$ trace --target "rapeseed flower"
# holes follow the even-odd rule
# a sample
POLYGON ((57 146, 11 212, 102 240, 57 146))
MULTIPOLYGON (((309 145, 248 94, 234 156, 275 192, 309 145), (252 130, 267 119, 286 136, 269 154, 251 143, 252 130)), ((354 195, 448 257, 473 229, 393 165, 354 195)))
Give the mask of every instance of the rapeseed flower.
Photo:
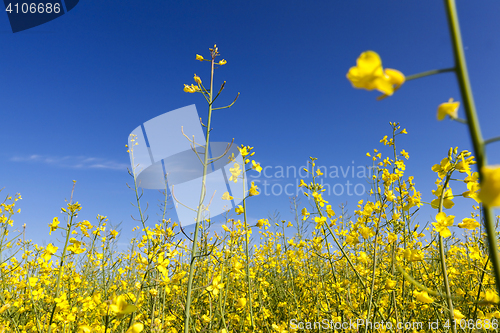
POLYGON ((355 88, 365 89, 370 91, 375 89, 383 93, 380 99, 392 95, 405 81, 404 75, 399 71, 392 69, 383 70, 382 63, 380 56, 375 51, 366 51, 361 54, 357 61, 357 66, 351 67, 347 75, 347 77, 355 88))
POLYGON ((496 207, 500 206, 500 164, 495 166, 486 166, 482 168, 483 178, 480 187, 479 198, 483 203, 485 205, 489 207, 496 207))
POLYGON ((450 98, 448 102, 440 104, 438 107, 437 114, 437 118, 440 122, 442 120, 447 116, 448 116, 453 119, 457 119, 458 117, 458 110, 460 103, 461 102, 453 102, 453 98, 450 98))
POLYGON ((446 238, 451 236, 451 232, 448 228, 448 227, 453 225, 455 216, 452 215, 448 216, 443 212, 441 212, 436 215, 436 222, 431 224, 435 225, 434 226, 436 230, 441 236, 442 237, 446 238))
POLYGON ((416 290, 414 290, 413 293, 417 300, 423 303, 429 304, 434 302, 434 300, 430 297, 426 291, 422 291, 420 292, 416 290))

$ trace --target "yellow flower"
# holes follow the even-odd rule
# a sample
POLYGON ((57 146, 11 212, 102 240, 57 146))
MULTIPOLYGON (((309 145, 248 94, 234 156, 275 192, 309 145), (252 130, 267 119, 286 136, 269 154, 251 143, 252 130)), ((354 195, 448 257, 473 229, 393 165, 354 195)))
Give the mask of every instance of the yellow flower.
POLYGON ((143 331, 144 327, 145 326, 141 323, 135 323, 125 332, 128 333, 139 333, 143 331))
POLYGON ((359 232, 362 237, 366 239, 370 238, 375 235, 374 231, 371 228, 367 227, 362 227, 359 232))
POLYGON ((119 233, 115 230, 111 230, 110 232, 111 236, 111 239, 117 238, 116 237, 118 234, 119 233))
POLYGON ((224 65, 228 62, 224 59, 223 59, 219 61, 219 65, 224 65))
POLYGON ((424 255, 422 251, 417 249, 406 249, 404 252, 404 257, 411 262, 420 261, 421 261, 424 259, 424 255))
POLYGON ((306 220, 310 214, 307 210, 308 209, 304 207, 301 211, 301 213, 303 217, 303 218, 301 219, 306 220))
POLYGON ((212 292, 213 295, 216 296, 220 293, 218 292, 223 289, 225 285, 225 284, 221 282, 221 276, 215 276, 212 281, 212 285, 206 288, 207 291, 212 292))
POLYGON ((243 214, 244 212, 244 208, 240 205, 239 204, 237 208, 235 208, 235 213, 236 211, 237 215, 243 214))
POLYGON ((404 83, 405 79, 404 75, 399 71, 392 69, 387 69, 384 71, 380 57, 375 51, 366 51, 361 54, 357 61, 357 66, 351 67, 347 75, 347 77, 355 88, 365 89, 370 91, 376 89, 384 94, 382 97, 390 96, 404 83))
POLYGON ((51 232, 56 230, 58 227, 59 222, 57 217, 54 217, 53 220, 54 221, 50 224, 49 225, 50 228, 49 235, 51 235, 51 232))
POLYGON ((369 260, 369 259, 366 253, 362 251, 360 251, 357 257, 359 261, 365 264, 367 264, 369 260))
POLYGON ((260 228, 262 227, 267 220, 265 219, 259 219, 257 222, 256 226, 260 228))
POLYGON ((87 325, 81 325, 83 326, 79 326, 78 331, 78 333, 91 333, 92 331, 91 332, 91 327, 90 327, 87 325))
POLYGON ((331 217, 335 215, 335 212, 332 210, 331 205, 327 205, 326 211, 329 218, 330 217, 331 217))
POLYGON ((441 237, 447 238, 446 237, 451 237, 451 232, 448 228, 448 227, 453 225, 455 216, 452 215, 448 216, 443 212, 441 212, 436 215, 436 222, 432 223, 435 227, 436 231, 440 233, 441 237))
POLYGON ((396 238, 398 238, 396 234, 392 233, 389 233, 387 237, 388 239, 388 243, 392 243, 398 239, 396 238))
POLYGON ((196 54, 196 60, 203 61, 204 60, 203 56, 196 54))
POLYGON ((473 230, 481 225, 473 218, 464 218, 462 222, 458 224, 458 227, 463 228, 470 229, 468 230, 473 230))
POLYGON ((232 169, 231 167, 229 170, 231 172, 231 176, 229 179, 229 181, 234 181, 235 184, 237 181, 237 179, 240 174, 242 170, 241 171, 240 167, 238 163, 235 163, 232 169))
POLYGON ((232 200, 233 198, 234 197, 230 196, 229 192, 225 192, 222 197, 222 200, 232 200))
POLYGON ((190 93, 194 93, 200 91, 200 88, 199 87, 192 84, 191 86, 190 86, 186 84, 184 84, 184 91, 190 93))
POLYGON ((385 289, 388 290, 394 289, 395 285, 396 287, 397 282, 391 279, 388 279, 386 280, 385 289))
POLYGON ((417 300, 423 303, 432 303, 434 300, 430 297, 429 297, 428 293, 424 291, 420 292, 419 292, 415 290, 414 289, 413 294, 417 300))
POLYGON ((482 293, 483 295, 482 303, 491 304, 497 304, 500 302, 500 298, 496 292, 497 291, 489 290, 485 291, 487 292, 482 293))
POLYGON ((49 243, 46 248, 45 252, 42 256, 46 262, 47 261, 50 260, 51 256, 57 252, 58 247, 54 247, 51 243, 49 243))
POLYGON ((111 310, 116 313, 118 317, 134 312, 138 308, 134 305, 128 304, 126 300, 126 296, 122 295, 119 296, 114 298, 113 302, 110 306, 110 310, 111 310))
POLYGON ((447 103, 443 103, 438 106, 437 114, 437 118, 439 121, 443 120, 446 116, 447 115, 454 119, 458 118, 457 114, 460 103, 461 102, 453 102, 453 97, 452 99, 451 97, 447 103))
POLYGON ((500 164, 495 166, 486 166, 482 168, 483 178, 481 182, 480 189, 479 198, 483 203, 485 205, 489 207, 495 207, 500 206, 500 164))
POLYGON ((202 82, 200 77, 195 74, 194 75, 194 79, 197 84, 201 84, 202 82))
MULTIPOLYGON (((452 189, 451 188, 447 188, 444 194, 443 199, 443 207, 447 209, 453 208, 454 204, 452 200, 454 197, 452 193, 452 189)), ((438 197, 438 198, 431 201, 431 205, 432 207, 437 209, 439 207, 440 199, 442 191, 442 186, 440 185, 437 190, 432 190, 432 193, 438 197)))
POLYGON ((251 187, 249 191, 249 196, 254 196, 259 195, 258 189, 257 186, 256 187, 253 181, 251 183, 251 187))
POLYGON ((454 319, 458 321, 461 319, 465 318, 465 317, 459 310, 455 309, 454 310, 454 319))
POLYGON ((8 304, 4 304, 0 309, 0 314, 4 313, 7 309, 9 309, 11 305, 9 304, 11 303, 6 303, 8 304))
POLYGON ((465 178, 464 181, 465 182, 468 189, 468 191, 463 192, 462 196, 473 199, 478 203, 482 201, 479 198, 479 193, 476 191, 479 191, 480 187, 478 180, 479 178, 479 172, 475 172, 465 178))
POLYGON ((253 159, 252 162, 252 169, 253 169, 259 172, 259 174, 262 170, 262 166, 261 168, 260 163, 256 163, 253 159))
POLYGON ((235 307, 239 310, 243 309, 245 306, 247 301, 246 298, 239 298, 235 307))
MULTIPOLYGON (((387 68, 385 71, 385 75, 393 87, 393 92, 397 91, 400 87, 405 81, 405 76, 400 72, 396 70, 387 68)), ((381 100, 387 97, 392 95, 392 93, 390 94, 385 94, 377 97, 377 100, 381 100)))

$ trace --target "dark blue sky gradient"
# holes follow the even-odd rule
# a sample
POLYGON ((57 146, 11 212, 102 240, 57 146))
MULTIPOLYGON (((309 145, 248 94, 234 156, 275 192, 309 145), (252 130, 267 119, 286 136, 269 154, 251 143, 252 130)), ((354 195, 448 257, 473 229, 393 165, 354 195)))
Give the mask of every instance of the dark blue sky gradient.
MULTIPOLYGON (((165 112, 195 103, 201 117, 206 120, 206 104, 202 96, 182 92, 183 83, 192 84, 194 72, 208 83, 209 65, 195 60, 196 53, 209 57, 208 49, 216 42, 227 64, 216 71, 216 87, 224 80, 228 82, 217 106, 228 105, 239 91, 241 96, 233 108, 214 112, 212 137, 213 141, 230 141, 255 147, 255 158, 263 166, 304 166, 310 155, 318 158, 318 166, 365 166, 372 162, 364 155, 376 147, 387 157, 391 149, 381 149, 380 139, 390 133, 389 121, 400 122, 410 133, 399 138, 398 150, 405 149, 410 155, 406 176, 413 175, 424 201, 431 201, 436 175, 430 168, 445 157, 450 146, 472 149, 466 126, 455 122, 436 120, 437 106, 451 98, 460 99, 454 74, 448 73, 408 82, 393 96, 379 102, 375 100, 379 93, 353 89, 345 76, 362 51, 373 50, 381 55, 384 67, 397 69, 408 75, 428 70, 454 66, 443 2, 438 1, 193 1, 82 1, 70 12, 52 22, 12 35, 6 13, 0 20, 0 36, 2 40, 0 83, 4 147, 0 152, 3 194, 20 192, 24 199, 17 205, 23 212, 15 218, 15 227, 27 223, 27 237, 40 244, 55 242, 49 235, 47 226, 69 199, 73 179, 77 180, 74 198, 84 206, 78 220, 88 219, 94 224, 96 214, 107 215, 113 225, 122 222, 124 234, 121 242, 127 243, 136 224, 129 215, 139 216, 130 203, 136 196, 125 185, 132 182, 126 170, 130 163, 125 146, 129 133, 140 124, 165 112)), ((476 105, 485 138, 499 135, 500 69, 498 58, 500 51, 500 3, 495 1, 458 1, 457 5, 476 105)), ((247 204, 251 221, 267 216, 270 211, 279 210, 285 219, 291 219, 287 195, 252 197, 247 204)), ((365 196, 326 196, 336 211, 339 203, 347 202, 352 215, 356 202, 365 196)), ((157 220, 159 194, 155 191, 146 191, 144 197, 150 204, 150 225, 157 220)), ((448 213, 464 217, 473 201, 456 198, 456 208, 448 213)), ((488 148, 490 163, 500 164, 500 144, 488 148)), ((432 211, 424 210, 417 218, 422 225, 428 221, 432 211)), ((297 180, 290 178, 271 180, 283 185, 297 180)), ((344 179, 324 180, 333 184, 344 179)), ((458 115, 465 117, 461 107, 458 115)))

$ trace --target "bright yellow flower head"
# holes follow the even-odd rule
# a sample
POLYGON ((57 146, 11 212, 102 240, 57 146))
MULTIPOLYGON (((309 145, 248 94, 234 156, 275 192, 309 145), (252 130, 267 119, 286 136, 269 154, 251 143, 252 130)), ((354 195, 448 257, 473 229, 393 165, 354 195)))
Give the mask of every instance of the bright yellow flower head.
POLYGON ((479 222, 472 218, 464 218, 462 222, 458 224, 458 227, 467 229, 472 230, 480 226, 479 222))
POLYGON ((235 213, 236 211, 237 215, 239 215, 244 213, 244 209, 241 205, 237 205, 239 206, 235 208, 235 213))
POLYGON ((230 196, 229 192, 225 192, 222 197, 222 200, 232 200, 233 198, 234 197, 230 196))
POLYGON ((451 97, 447 103, 443 103, 438 106, 437 115, 437 119, 440 121, 444 119, 447 115, 454 119, 458 118, 458 115, 457 115, 460 102, 453 102, 453 98, 452 99, 451 97))
POLYGON ((259 195, 258 189, 256 185, 255 185, 253 181, 251 183, 251 187, 249 191, 249 196, 254 196, 259 195))
POLYGON ((219 61, 219 65, 224 65, 228 62, 224 59, 223 59, 219 61))
POLYGON ((125 332, 128 333, 139 333, 143 331, 144 329, 144 325, 141 323, 135 323, 125 332))
POLYGON ((375 89, 381 92, 386 96, 391 96, 405 81, 404 75, 399 71, 392 69, 387 69, 384 71, 380 57, 375 51, 366 51, 361 54, 357 61, 357 66, 351 67, 347 75, 347 77, 355 88, 365 89, 370 91, 375 89))
POLYGON ((498 304, 500 301, 500 299, 496 291, 492 290, 488 290, 483 293, 482 292, 483 300, 481 300, 485 303, 490 304, 498 304))
POLYGON ((231 176, 229 179, 229 181, 234 181, 232 182, 236 183, 239 175, 241 174, 242 170, 241 171, 240 166, 238 163, 234 163, 234 164, 233 168, 230 168, 229 171, 231 172, 231 176))
POLYGON ((200 77, 195 74, 194 75, 194 79, 197 84, 201 84, 202 82, 200 77))
POLYGON ((252 169, 255 170, 260 173, 262 170, 262 166, 261 168, 260 163, 256 163, 253 159, 252 161, 252 169))
POLYGON ((81 325, 83 326, 79 326, 78 331, 78 333, 91 333, 92 331, 91 332, 91 327, 90 327, 87 325, 81 325))
POLYGON ((480 189, 479 198, 483 203, 485 205, 489 207, 496 207, 500 206, 500 164, 495 166, 487 166, 482 168, 483 178, 481 182, 480 189))
MULTIPOLYGON (((453 208, 454 204, 452 200, 454 197, 451 188, 447 188, 444 194, 443 199, 443 207, 447 209, 453 208)), ((437 190, 432 190, 433 194, 438 197, 438 198, 431 201, 431 205, 432 207, 437 209, 439 207, 440 199, 442 192, 442 186, 440 185, 437 190)))
POLYGON ((54 221, 50 224, 49 225, 50 228, 49 235, 51 235, 51 232, 57 230, 59 222, 57 217, 54 217, 53 220, 54 221))
POLYGON ((199 87, 192 84, 190 85, 192 86, 190 86, 186 84, 184 84, 184 89, 182 89, 186 92, 190 93, 194 93, 200 91, 200 88, 199 87))
POLYGON ((196 60, 203 61, 204 60, 203 56, 196 54, 196 60))
POLYGON ((236 307, 238 309, 243 309, 245 306, 247 301, 246 298, 239 298, 237 302, 236 307))
POLYGON ((429 297, 428 293, 424 291, 420 292, 419 292, 416 290, 414 290, 413 293, 417 300, 423 303, 432 303, 434 300, 430 297, 429 297))
POLYGON ((389 242, 390 244, 396 241, 398 237, 395 233, 389 233, 387 236, 388 240, 388 244, 389 242))
POLYGON ((455 309, 454 310, 454 319, 458 321, 461 319, 465 318, 465 317, 459 310, 455 309))
POLYGON ((301 219, 306 220, 310 214, 307 210, 308 209, 304 207, 301 211, 301 213, 303 217, 303 218, 301 219))
POLYGON ((115 298, 114 298, 113 302, 110 306, 110 310, 111 310, 117 314, 117 316, 122 316, 130 313, 136 311, 137 307, 134 305, 128 304, 126 300, 126 296, 122 295, 119 296, 115 298))
POLYGON ((385 288, 388 290, 394 289, 395 285, 396 287, 397 282, 391 279, 387 279, 386 281, 385 288))
POLYGON ((331 217, 335 215, 335 212, 332 210, 331 205, 327 205, 326 211, 329 218, 330 217, 331 217))
POLYGON ((451 232, 448 228, 448 227, 453 225, 455 216, 452 215, 448 216, 443 212, 441 212, 436 215, 436 222, 432 223, 435 227, 436 231, 440 233, 441 237, 447 238, 446 237, 451 237, 451 232))

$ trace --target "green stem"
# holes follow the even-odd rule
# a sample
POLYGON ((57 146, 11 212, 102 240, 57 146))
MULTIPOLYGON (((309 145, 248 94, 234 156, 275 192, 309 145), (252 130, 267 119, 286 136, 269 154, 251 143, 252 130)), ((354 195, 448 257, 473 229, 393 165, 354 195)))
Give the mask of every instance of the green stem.
MULTIPOLYGON (((443 238, 440 234, 438 235, 439 241, 439 251, 444 284, 449 312, 449 316, 451 328, 453 333, 456 333, 456 328, 454 320, 454 313, 453 302, 451 297, 451 293, 447 273, 446 257, 444 251, 443 238)), ((438 209, 438 213, 442 212, 444 198, 447 186, 448 186, 449 180, 451 176, 451 173, 449 173, 443 185, 441 193, 440 198, 438 209)))
MULTIPOLYGON (((458 18, 455 2, 454 0, 445 0, 445 4, 448 20, 452 42, 456 67, 456 73, 463 101, 464 108, 472 141, 474 152, 477 162, 477 168, 481 179, 483 179, 483 174, 482 169, 487 163, 484 146, 485 142, 482 137, 473 97, 471 86, 468 74, 458 18)), ((496 229, 493 220, 493 214, 492 209, 483 205, 484 222, 487 233, 488 245, 489 252, 494 272, 497 291, 500 292, 500 256, 498 252, 498 244, 496 234, 496 229)))
POLYGON ((440 69, 427 71, 420 73, 411 75, 406 77, 404 81, 408 81, 420 78, 437 74, 455 71, 455 70, 454 66, 453 68, 440 69))
MULTIPOLYGON (((245 246, 246 266, 245 264, 247 279, 247 286, 248 290, 247 291, 248 295, 251 323, 252 333, 255 329, 255 325, 254 323, 253 312, 252 298, 251 287, 251 279, 249 269, 249 252, 248 248, 249 238, 249 230, 247 222, 246 205, 246 197, 243 201, 244 218, 245 228, 245 246)), ((246 181, 243 173, 243 192, 245 196, 245 189, 246 181)))
POLYGON ((214 63, 217 52, 215 46, 212 52, 211 71, 211 75, 209 99, 209 103, 208 118, 204 154, 203 171, 202 184, 199 204, 198 207, 196 222, 192 246, 190 266, 190 270, 187 289, 187 295, 185 311, 184 333, 189 333, 190 310, 193 279, 194 275, 195 261, 197 254, 197 246, 199 229, 202 211, 203 211, 203 204, 206 192, 206 179, 208 163, 208 157, 209 139, 211 127, 212 104, 213 90, 214 63))
POLYGON ((485 140, 484 139, 484 143, 482 144, 486 145, 497 141, 500 141, 500 136, 492 138, 485 140))
MULTIPOLYGON (((372 279, 371 283, 369 300, 368 307, 368 311, 367 313, 366 320, 370 320, 370 319, 373 297, 375 286, 376 273, 377 263, 377 251, 378 239, 380 228, 380 215, 377 224, 375 237, 374 244, 373 262, 372 267, 372 279)), ((368 325, 365 325, 365 333, 369 332, 368 331, 368 325)))

